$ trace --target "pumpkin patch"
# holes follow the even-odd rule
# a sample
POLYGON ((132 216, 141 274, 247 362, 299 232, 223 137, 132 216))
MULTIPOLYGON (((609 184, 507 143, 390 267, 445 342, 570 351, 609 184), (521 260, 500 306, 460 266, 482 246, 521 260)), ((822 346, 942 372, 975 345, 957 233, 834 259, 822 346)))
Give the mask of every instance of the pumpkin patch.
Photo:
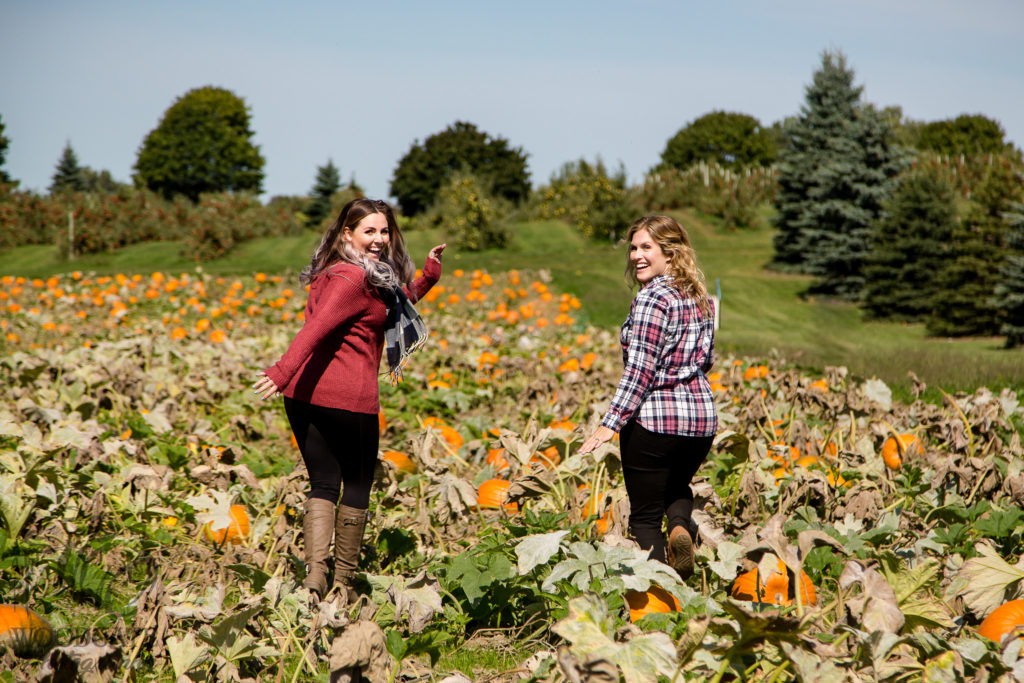
POLYGON ((720 432, 692 484, 700 536, 693 575, 684 581, 666 564, 649 559, 632 538, 617 438, 590 455, 577 453, 619 380, 622 365, 617 330, 599 329, 538 274, 477 272, 469 267, 460 279, 449 274, 417 304, 431 336, 410 361, 402 384, 380 383, 379 455, 357 580, 361 604, 348 610, 309 599, 304 588, 302 513, 309 482, 279 399, 257 401, 245 392, 255 368, 275 363, 287 335, 302 327, 305 298, 293 275, 221 276, 198 271, 114 276, 83 272, 34 281, 0 277, 4 396, 0 401, 0 596, 35 607, 52 629, 12 630, 0 650, 0 669, 15 680, 34 680, 55 629, 64 643, 96 642, 119 650, 114 680, 327 680, 332 644, 358 630, 391 658, 385 681, 455 675, 464 652, 485 641, 505 658, 491 669, 475 665, 471 679, 506 683, 535 671, 538 683, 554 683, 586 668, 598 646, 616 667, 636 665, 628 680, 811 679, 825 667, 844 680, 907 679, 945 672, 950 661, 965 681, 1011 676, 1015 617, 999 604, 1018 595, 1022 541, 1020 426, 1024 395, 981 387, 940 402, 890 400, 884 386, 833 367, 811 373, 775 354, 767 362, 721 354, 710 375, 720 420, 720 432), (768 547, 803 559, 800 580, 776 558, 766 576, 745 571, 768 547), (903 460, 898 470, 881 462, 890 451, 903 460), (894 432, 908 435, 885 449, 894 432))

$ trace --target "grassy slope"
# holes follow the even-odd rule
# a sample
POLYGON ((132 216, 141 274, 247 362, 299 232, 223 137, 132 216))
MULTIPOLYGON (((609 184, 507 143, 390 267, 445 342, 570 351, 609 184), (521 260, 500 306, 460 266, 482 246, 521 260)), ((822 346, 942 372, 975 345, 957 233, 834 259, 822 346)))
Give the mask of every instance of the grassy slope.
MULTIPOLYGON (((858 308, 849 304, 801 299, 799 295, 809 281, 806 277, 774 273, 763 268, 772 253, 770 229, 730 232, 692 213, 679 213, 689 230, 710 287, 720 281, 723 299, 717 346, 723 351, 764 358, 775 352, 809 367, 844 365, 857 375, 880 377, 906 395, 909 389, 908 371, 912 371, 927 383, 950 390, 969 389, 985 384, 996 388, 1009 385, 1024 391, 1024 350, 1003 351, 1000 339, 946 340, 925 337, 923 326, 864 321, 858 308)), ((632 295, 623 280, 625 246, 585 242, 566 225, 556 222, 517 223, 512 244, 506 249, 472 253, 450 249, 446 254, 446 268, 485 269, 495 272, 511 269, 548 270, 557 289, 577 294, 590 323, 615 328, 624 317, 632 295)), ((179 258, 175 242, 137 245, 114 254, 92 255, 70 263, 58 261, 54 247, 23 247, 0 255, 0 273, 36 277, 75 269, 100 273, 168 271, 192 271, 197 265, 179 258)), ((296 271, 306 263, 319 235, 310 232, 298 236, 260 240, 241 245, 230 257, 202 264, 203 270, 216 273, 273 272, 296 271)), ((430 247, 442 240, 441 234, 429 231, 405 233, 414 260, 420 263, 430 247)))

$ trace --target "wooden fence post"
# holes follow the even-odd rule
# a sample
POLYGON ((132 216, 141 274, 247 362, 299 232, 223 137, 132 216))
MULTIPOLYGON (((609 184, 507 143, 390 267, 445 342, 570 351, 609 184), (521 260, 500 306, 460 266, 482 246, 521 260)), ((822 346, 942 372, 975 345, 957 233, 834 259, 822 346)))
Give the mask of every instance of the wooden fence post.
POLYGON ((69 260, 74 260, 75 256, 74 251, 74 211, 68 211, 68 233, 69 247, 68 256, 69 260))

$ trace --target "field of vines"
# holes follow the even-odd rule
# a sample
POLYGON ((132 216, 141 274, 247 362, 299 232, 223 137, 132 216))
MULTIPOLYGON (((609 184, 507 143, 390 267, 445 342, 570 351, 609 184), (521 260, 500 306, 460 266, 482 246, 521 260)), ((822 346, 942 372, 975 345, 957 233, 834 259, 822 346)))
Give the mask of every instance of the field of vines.
POLYGON ((587 326, 578 299, 549 289, 545 272, 448 272, 420 305, 431 341, 413 355, 402 384, 382 383, 381 454, 357 585, 362 598, 353 605, 313 601, 303 587, 301 512, 308 483, 279 401, 259 401, 250 388, 257 371, 275 362, 301 324, 305 293, 291 274, 220 278, 198 271, 101 277, 75 272, 42 280, 0 279, 0 681, 573 681, 1023 681, 1024 547, 1024 418, 1019 395, 985 389, 906 404, 894 402, 884 382, 853 377, 839 366, 811 374, 779 359, 719 357, 712 373, 721 429, 694 483, 699 531, 696 574, 685 582, 628 540, 628 512, 615 440, 586 456, 576 450, 600 420, 622 368, 617 334, 587 326))

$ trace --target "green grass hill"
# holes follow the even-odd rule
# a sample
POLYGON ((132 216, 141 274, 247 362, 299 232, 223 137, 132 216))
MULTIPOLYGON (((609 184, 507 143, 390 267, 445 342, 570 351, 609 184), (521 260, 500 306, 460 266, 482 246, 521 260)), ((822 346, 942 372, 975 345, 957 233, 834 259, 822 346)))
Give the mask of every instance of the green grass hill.
MULTIPOLYGON (((809 278, 772 272, 765 267, 772 253, 771 228, 738 231, 724 229, 716 220, 687 212, 676 214, 687 226, 711 291, 722 290, 721 324, 716 343, 720 356, 730 353, 761 358, 777 355, 809 368, 843 365, 858 376, 882 378, 904 397, 910 396, 911 372, 927 384, 949 390, 971 390, 983 384, 997 389, 1007 386, 1024 392, 1024 350, 1003 350, 1001 338, 944 339, 926 337, 923 326, 865 320, 859 308, 847 303, 801 298, 809 278)), ((451 247, 445 257, 446 269, 548 271, 554 288, 575 294, 581 301, 583 318, 598 326, 617 327, 625 316, 632 295, 624 280, 626 245, 585 241, 567 225, 550 220, 515 224, 511 243, 506 249, 461 253, 451 247)), ((103 274, 163 271, 184 272, 195 270, 196 264, 180 258, 178 244, 165 242, 136 245, 111 254, 91 255, 70 262, 61 260, 53 246, 21 247, 0 255, 0 274, 36 277, 73 270, 103 274)), ((307 261, 320 235, 310 232, 297 236, 255 240, 241 245, 227 257, 200 265, 207 272, 227 274, 262 271, 269 273, 297 272, 307 261)), ((412 256, 420 263, 431 246, 444 240, 439 231, 410 231, 405 233, 412 256)))

